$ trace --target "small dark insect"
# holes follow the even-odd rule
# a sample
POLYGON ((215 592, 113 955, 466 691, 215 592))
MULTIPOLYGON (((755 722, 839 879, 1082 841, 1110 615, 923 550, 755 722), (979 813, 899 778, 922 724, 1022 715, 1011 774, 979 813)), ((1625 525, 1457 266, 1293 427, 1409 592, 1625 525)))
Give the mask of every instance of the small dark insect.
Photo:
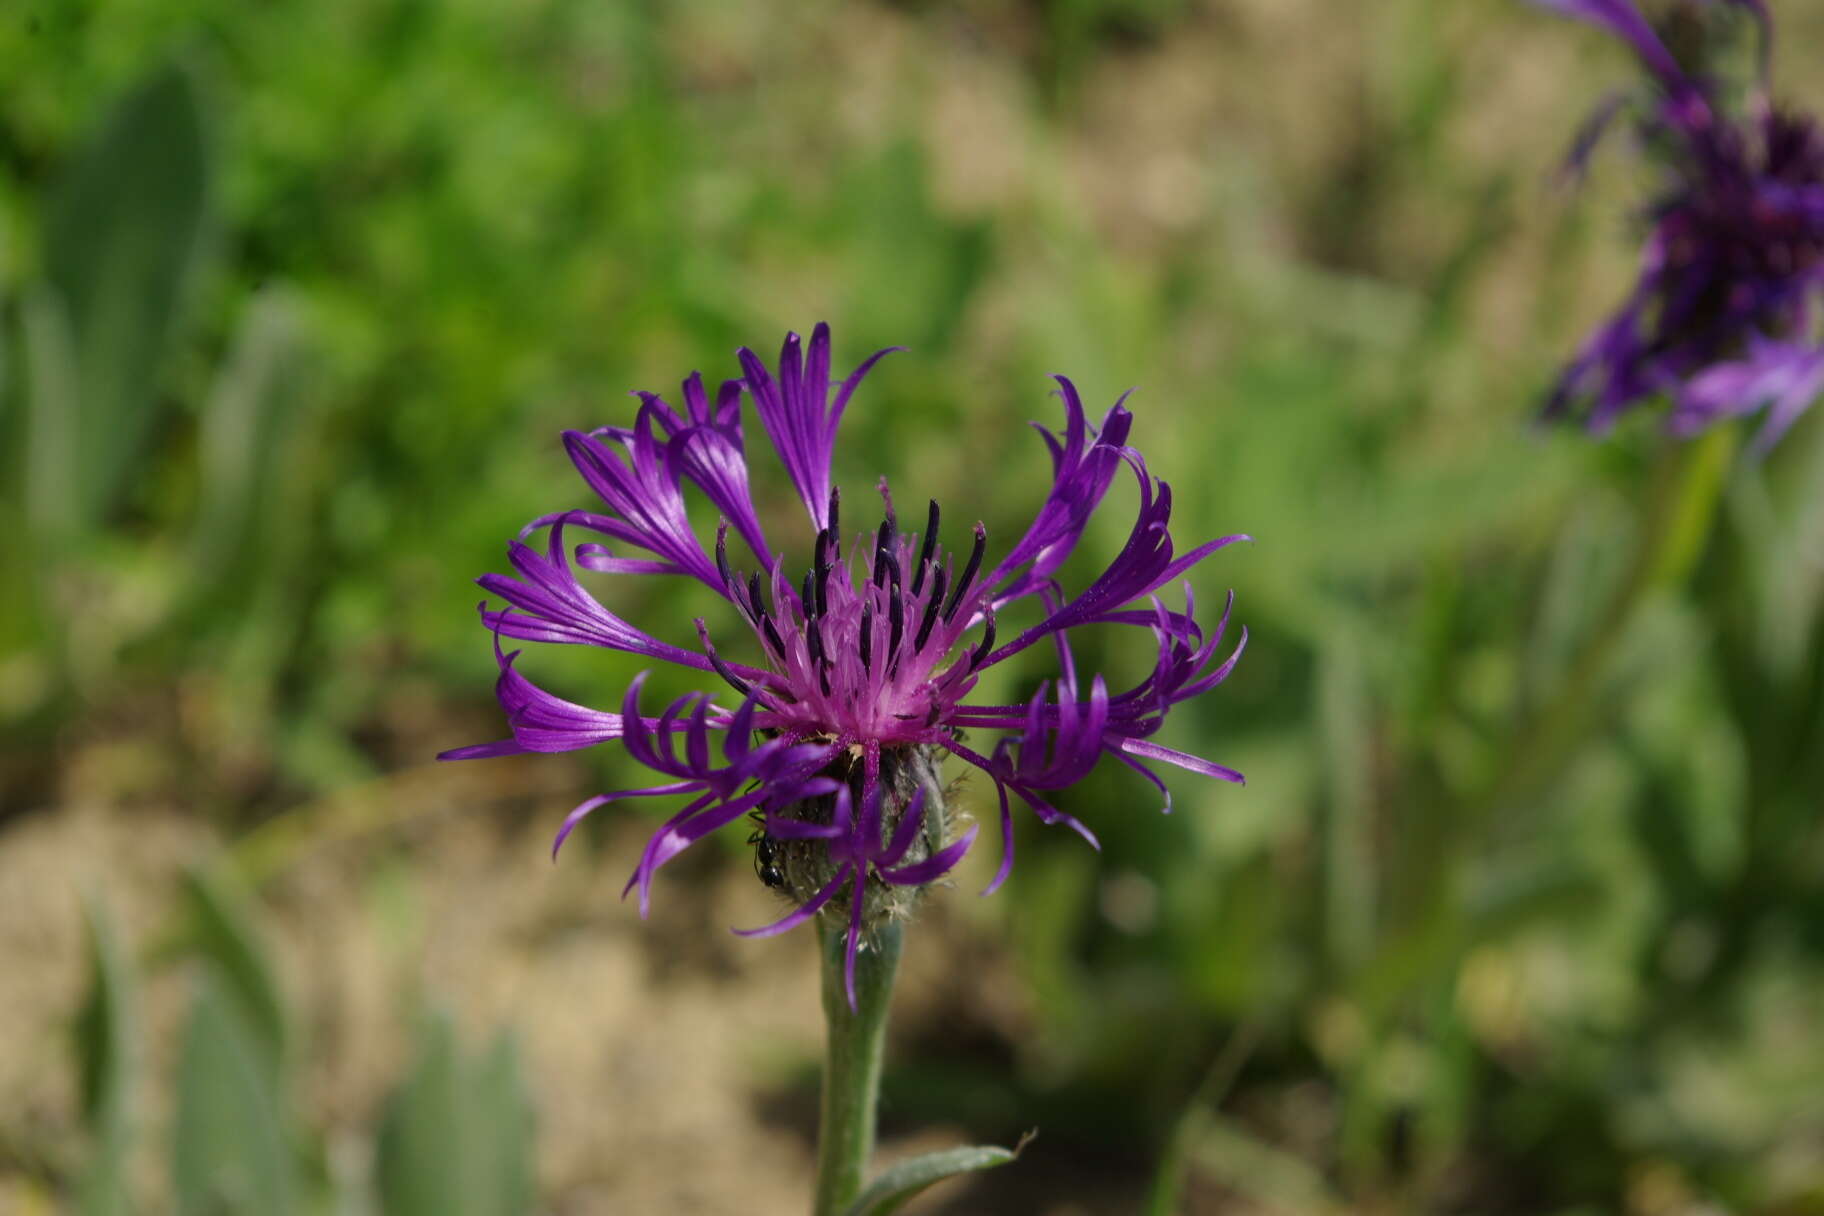
POLYGON ((765 886, 774 889, 784 888, 785 876, 778 865, 779 853, 777 842, 765 831, 764 826, 757 826, 746 841, 755 848, 754 864, 756 873, 765 886))

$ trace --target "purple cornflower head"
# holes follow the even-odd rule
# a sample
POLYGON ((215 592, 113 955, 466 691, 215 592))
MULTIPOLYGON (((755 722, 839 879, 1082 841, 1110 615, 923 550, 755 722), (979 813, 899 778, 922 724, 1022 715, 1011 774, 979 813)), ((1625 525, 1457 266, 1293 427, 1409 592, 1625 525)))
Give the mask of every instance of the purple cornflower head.
POLYGON ((682 383, 683 410, 644 391, 632 425, 564 434, 568 456, 603 507, 537 517, 507 549, 515 575, 487 574, 478 583, 506 606, 480 608, 496 639, 497 694, 513 733, 509 739, 445 752, 444 760, 572 750, 614 740, 664 781, 589 798, 565 819, 553 851, 588 813, 613 800, 674 795, 688 800, 650 839, 623 893, 637 887, 644 917, 655 872, 692 843, 729 824, 751 819, 758 872, 798 906, 752 936, 781 932, 809 920, 847 890, 847 969, 852 1002, 855 951, 880 924, 908 915, 920 891, 952 869, 975 838, 950 810, 941 770, 946 755, 986 774, 998 791, 1003 860, 985 895, 1005 880, 1013 859, 1012 798, 1096 843, 1092 832, 1050 800, 1110 755, 1166 792, 1152 761, 1239 784, 1238 772, 1151 741, 1173 706, 1224 681, 1246 645, 1246 629, 1226 659, 1218 656, 1234 595, 1209 633, 1198 624, 1188 582, 1181 611, 1167 607, 1157 593, 1240 535, 1218 538, 1178 555, 1170 532, 1171 492, 1127 443, 1132 417, 1121 398, 1093 429, 1073 383, 1056 376, 1066 417, 1062 435, 1038 427, 1052 457, 1051 487, 1027 531, 990 566, 986 530, 975 523, 966 557, 940 545, 940 509, 933 500, 919 532, 903 530, 883 478, 883 519, 846 537, 830 466, 840 417, 881 350, 832 387, 829 327, 818 324, 808 345, 788 334, 775 372, 747 348, 738 352, 743 378, 722 383, 713 400, 697 372, 682 383), (616 713, 569 703, 532 683, 499 638, 606 647, 717 677, 723 691, 690 693, 649 717, 640 707, 644 673, 630 684, 616 713), (730 604, 751 635, 754 663, 723 655, 699 618, 695 647, 662 640, 626 622, 583 587, 578 572, 694 578, 730 604), (808 515, 808 558, 796 578, 766 535, 750 493, 743 404, 751 402, 808 515), (1082 590, 1070 595, 1055 578, 1122 469, 1136 481, 1139 506, 1122 551, 1082 590), (1080 678, 1070 637, 1089 625, 1148 630, 1155 641, 1151 670, 1134 686, 1112 694, 1103 675, 1080 678), (969 704, 982 671, 1042 644, 1054 650, 1058 669, 1021 704, 969 704), (700 541, 686 510, 687 484, 721 516, 713 548, 700 541), (1017 631, 998 627, 1015 613, 1027 619, 1017 631))
MULTIPOLYGON (((1687 71, 1631 0, 1538 0, 1550 8, 1600 25, 1632 47, 1652 78, 1657 93, 1638 118, 1643 141, 1664 159, 1670 179, 1648 212, 1650 227, 1636 284, 1624 304, 1596 330, 1562 374, 1546 408, 1547 416, 1579 415, 1595 433, 1605 430, 1630 406, 1662 394, 1671 402, 1666 426, 1676 435, 1692 436, 1724 418, 1767 410, 1755 447, 1764 452, 1824 390, 1824 334, 1818 309, 1824 289, 1824 138, 1810 119, 1772 105, 1766 92, 1772 21, 1761 0, 1714 0, 1684 11, 1693 22, 1734 7, 1758 23, 1762 49, 1760 80, 1739 113, 1729 113, 1719 81, 1700 71, 1687 71)), ((1603 105, 1576 143, 1571 164, 1579 167, 1624 98, 1603 105)))

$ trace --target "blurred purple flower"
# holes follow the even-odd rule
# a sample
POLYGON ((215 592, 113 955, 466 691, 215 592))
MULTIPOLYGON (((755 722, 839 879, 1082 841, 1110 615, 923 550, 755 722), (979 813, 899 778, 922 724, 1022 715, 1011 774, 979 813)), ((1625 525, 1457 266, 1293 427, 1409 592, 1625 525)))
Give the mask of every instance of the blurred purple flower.
MULTIPOLYGON (((1631 0, 1537 0, 1546 6, 1606 28, 1631 46, 1655 81, 1658 94, 1637 120, 1646 144, 1663 155, 1671 179, 1648 212, 1650 226, 1635 287, 1623 305, 1595 331, 1562 374, 1546 408, 1547 417, 1579 415, 1592 431, 1602 432, 1633 405, 1662 394, 1672 403, 1667 426, 1677 434, 1691 435, 1726 417, 1767 409, 1756 447, 1770 448, 1819 393, 1818 358, 1824 347, 1819 308, 1824 285, 1824 138, 1810 118, 1778 109, 1766 100, 1764 79, 1742 115, 1726 113, 1715 81, 1683 69, 1631 0)), ((1619 106, 1611 100, 1577 138, 1571 162, 1579 166, 1619 106)), ((1761 0, 1719 0, 1748 14, 1760 25, 1764 62, 1772 25, 1761 0)))
POLYGON ((939 545, 940 508, 932 501, 921 533, 902 530, 883 479, 884 519, 845 541, 830 465, 839 421, 859 382, 884 350, 832 387, 829 328, 819 324, 807 346, 788 334, 775 373, 748 349, 738 352, 744 378, 723 383, 712 402, 697 373, 682 383, 683 410, 644 392, 632 426, 564 434, 568 456, 607 510, 562 512, 535 519, 507 551, 516 575, 488 574, 477 581, 506 606, 480 608, 495 637, 596 646, 646 656, 719 677, 738 697, 730 709, 702 691, 678 699, 656 718, 640 714, 641 675, 614 714, 565 701, 531 683, 496 642, 499 696, 513 737, 444 753, 445 760, 572 750, 614 739, 666 781, 591 798, 567 817, 557 844, 594 808, 621 798, 686 795, 690 801, 654 834, 629 882, 646 913, 654 872, 695 840, 752 814, 773 847, 797 853, 781 884, 802 906, 760 934, 793 928, 849 889, 849 968, 863 933, 864 903, 897 886, 924 886, 950 870, 975 834, 950 839, 936 767, 946 753, 984 772, 999 790, 1003 861, 988 890, 1004 881, 1012 861, 1011 791, 1048 823, 1065 822, 1095 843, 1087 828, 1046 801, 1111 755, 1165 791, 1151 761, 1238 783, 1240 773, 1150 741, 1172 707, 1225 679, 1247 641, 1218 661, 1228 608, 1207 637, 1196 621, 1188 584, 1183 612, 1168 609, 1156 593, 1241 535, 1222 537, 1177 555, 1170 531, 1171 493, 1126 441, 1132 419, 1122 398, 1093 430, 1073 383, 1057 376, 1066 422, 1061 436, 1039 427, 1053 461, 1051 487, 1026 533, 991 567, 981 523, 963 560, 939 545), (578 582, 576 568, 610 574, 672 574, 695 578, 731 604, 751 631, 760 656, 753 665, 722 656, 699 618, 695 648, 661 641, 614 615, 578 582), (742 400, 750 399, 815 529, 808 567, 794 580, 766 538, 750 495, 742 400), (1139 503, 1127 541, 1110 565, 1073 597, 1054 578, 1123 467, 1136 479, 1139 503), (1095 675, 1084 699, 1069 634, 1092 624, 1150 630, 1158 645, 1152 670, 1135 686, 1115 694, 1095 675), (1024 704, 964 704, 983 671, 1044 641, 1055 650, 1059 674, 1024 704), (712 553, 696 536, 685 508, 687 482, 722 516, 712 553), (1023 611, 1029 623, 998 645, 997 621, 1023 611), (963 743, 964 730, 1000 735, 985 753, 963 743), (739 574, 728 548, 732 534, 755 566, 739 574), (618 557, 603 540, 641 552, 618 557), (570 546, 576 531, 602 538, 570 546), (543 548, 526 543, 541 528, 543 548))

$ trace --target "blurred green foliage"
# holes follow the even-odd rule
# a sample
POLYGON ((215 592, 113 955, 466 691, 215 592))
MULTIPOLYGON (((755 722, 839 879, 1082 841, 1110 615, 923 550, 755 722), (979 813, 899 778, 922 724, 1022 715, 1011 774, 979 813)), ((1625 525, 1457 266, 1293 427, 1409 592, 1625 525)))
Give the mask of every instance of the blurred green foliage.
MULTIPOLYGON (((287 1014, 245 897, 229 892, 221 875, 198 871, 189 876, 191 919, 150 965, 193 969, 194 989, 174 1073, 168 1184, 159 1188, 182 1216, 235 1213, 384 1212, 392 1216, 511 1216, 531 1210, 532 1126, 512 1037, 501 1033, 479 1061, 460 1051, 450 1017, 439 1012, 425 1020, 417 1058, 389 1099, 368 1174, 332 1167, 319 1130, 305 1127, 283 1027, 287 1014)), ((84 1080, 84 1114, 92 1142, 73 1208, 84 1216, 139 1210, 130 1182, 135 1139, 145 1134, 151 1104, 134 1094, 144 1088, 145 1070, 132 1046, 140 1019, 137 970, 121 959, 115 928, 99 904, 92 904, 88 994, 76 1037, 76 1059, 84 1080)))
MULTIPOLYGON (((1666 1193, 1742 1211, 1823 1211, 1824 846, 1817 813, 1824 782, 1824 427, 1804 426, 1762 465, 1711 445, 1667 450, 1643 425, 1602 442, 1526 431, 1535 396, 1580 326, 1620 289, 1628 253, 1607 184, 1568 210, 1537 185, 1597 86, 1529 88, 1528 55, 1567 68, 1553 27, 1526 10, 1404 0, 1340 14, 1315 5, 1065 2, 873 6, 355 0, 249 5, 217 0, 25 0, 0 25, 0 528, 0 772, 14 809, 61 802, 74 748, 124 737, 169 758, 175 795, 228 830, 499 728, 487 693, 494 667, 467 586, 529 517, 579 501, 554 433, 624 418, 621 389, 733 371, 730 351, 829 318, 845 359, 900 343, 849 417, 837 473, 1018 529, 1047 467, 1020 420, 1053 417, 1042 375, 1063 370, 1101 402, 1137 381, 1135 441, 1173 485, 1184 536, 1252 532, 1200 577, 1206 604, 1231 583, 1254 640, 1230 684, 1179 714, 1168 737, 1248 772, 1245 792, 1179 780, 1173 816, 1114 773, 1070 795, 1104 840, 1100 857, 1023 824, 1013 883, 966 914, 1011 949, 1030 1024, 911 1042, 886 1084, 896 1119, 961 1119, 978 1140, 1010 1141, 1037 1119, 1046 1135, 980 1194, 1067 1194, 1070 1156, 1125 1161, 1160 1213, 1234 1194, 1278 1210, 1682 1211, 1666 1193)), ((179 1059, 171 1172, 181 1211, 307 1209, 330 1184, 287 1086, 296 1036, 241 897, 200 876, 188 888, 199 979, 179 1059)), ((387 1211, 521 1211, 529 1183, 509 1045, 468 1061, 435 1021, 378 1137, 387 1211), (421 1163, 453 1152, 476 1173, 431 1178, 421 1163)), ((68 1183, 86 1211, 125 1211, 123 1095, 138 1074, 132 968, 106 923, 94 918, 92 994, 79 1022, 91 1160, 68 1183)), ((527 658, 532 671, 581 702, 612 703, 634 665, 594 655, 527 658)), ((689 620, 689 594, 648 581, 615 587, 615 610, 636 621, 689 620)), ((1122 529, 1111 510, 1081 560, 1108 556, 1122 529)), ((1008 696, 1028 693, 1038 665, 993 676, 1008 696)))

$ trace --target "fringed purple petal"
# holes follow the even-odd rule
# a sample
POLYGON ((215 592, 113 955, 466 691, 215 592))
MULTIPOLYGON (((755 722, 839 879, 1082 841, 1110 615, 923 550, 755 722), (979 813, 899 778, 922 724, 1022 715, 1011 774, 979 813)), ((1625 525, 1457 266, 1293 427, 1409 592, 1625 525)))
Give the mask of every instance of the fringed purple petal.
POLYGON ((1688 79, 1673 57, 1631 0, 1534 0, 1540 5, 1606 29, 1629 44, 1653 74, 1668 88, 1681 89, 1689 87, 1688 79))
POLYGON ((801 339, 796 333, 788 334, 781 351, 777 380, 753 351, 744 347, 737 352, 748 388, 763 424, 787 472, 805 504, 814 527, 821 529, 828 525, 831 463, 838 422, 851 394, 879 358, 897 348, 888 348, 871 355, 843 384, 832 407, 828 394, 829 328, 820 322, 813 331, 810 375, 806 376, 801 339))
POLYGON ((1032 808, 1041 822, 1049 826, 1054 826, 1061 823, 1078 833, 1091 847, 1100 850, 1099 840, 1093 832, 1078 819, 1060 810, 1041 797, 1037 793, 1011 781, 1008 786, 1032 808))
POLYGON ((852 867, 846 865, 838 869, 837 874, 807 902, 776 921, 756 929, 733 929, 734 934, 744 937, 770 937, 789 931, 814 917, 835 894, 852 874, 852 867))
POLYGON ((658 796, 687 792, 695 788, 690 782, 677 782, 669 784, 630 790, 616 791, 596 796, 579 805, 566 817, 554 839, 551 852, 554 861, 567 838, 588 814, 601 806, 624 798, 658 796))
POLYGON ((499 574, 483 575, 477 583, 509 604, 506 610, 481 609, 484 623, 503 636, 542 642, 589 645, 643 655, 699 670, 714 670, 705 656, 660 641, 635 628, 602 606, 574 577, 564 547, 565 521, 561 518, 551 525, 546 554, 516 540, 509 545, 509 560, 522 577, 518 580, 499 574))
POLYGON ((1722 418, 1768 408, 1767 419, 1754 444, 1758 451, 1767 451, 1794 421, 1824 393, 1824 348, 1761 340, 1755 342, 1744 359, 1717 364, 1691 379, 1680 396, 1668 424, 1676 434, 1694 434, 1722 418))
POLYGON ((1123 739, 1116 745, 1118 751, 1127 755, 1162 761, 1205 776, 1241 785, 1246 785, 1245 777, 1238 771, 1203 759, 1194 755, 1166 747, 1141 739, 1123 739))
POLYGON ((588 485, 630 530, 629 540, 664 558, 719 592, 722 588, 715 567, 691 528, 676 474, 667 458, 667 448, 653 436, 651 428, 656 409, 650 398, 642 407, 634 430, 615 435, 626 457, 612 450, 601 438, 576 431, 565 432, 563 438, 569 457, 588 485))
POLYGON ((1645 142, 1666 170, 1666 186, 1645 210, 1650 222, 1635 287, 1620 307, 1593 332, 1561 374, 1543 411, 1548 418, 1573 414, 1598 435, 1643 401, 1670 401, 1667 428, 1688 437, 1727 417, 1765 408, 1768 416, 1755 445, 1764 452, 1816 396, 1803 361, 1767 360, 1770 346, 1815 347, 1817 311, 1824 281, 1824 138, 1809 118, 1766 103, 1765 93, 1771 41, 1770 13, 1758 0, 1726 0, 1760 25, 1762 86, 1739 112, 1730 113, 1728 82, 1683 74, 1631 0, 1539 0, 1550 7, 1608 29, 1631 44, 1665 89, 1665 95, 1637 120, 1645 142))
POLYGON ((1089 520, 1106 493, 1121 462, 1133 416, 1124 406, 1128 394, 1124 394, 1106 415, 1099 433, 1090 430, 1080 394, 1068 377, 1054 376, 1066 415, 1064 440, 1035 423, 1053 457, 1053 485, 1032 523, 1002 561, 979 584, 984 595, 998 605, 1040 589, 1073 552, 1089 520))
POLYGON ((1120 620, 1122 606, 1149 595, 1220 549, 1249 537, 1239 534, 1207 542, 1175 562, 1170 532, 1171 494, 1169 485, 1153 480, 1139 454, 1122 448, 1121 457, 1135 475, 1142 500, 1127 542, 1112 563, 1083 592, 1049 613, 1047 617, 989 655, 981 667, 1000 662, 1048 636, 1065 629, 1120 620))
POLYGON ((1010 874, 1014 858, 1014 830, 1010 804, 1005 784, 997 780, 995 784, 998 798, 1003 850, 1003 857, 994 877, 981 893, 982 897, 990 895, 1002 885, 1010 874))
POLYGON ((713 795, 707 795, 676 816, 650 838, 629 887, 639 885, 641 916, 645 916, 649 907, 651 883, 657 871, 691 845, 727 825, 741 818, 770 796, 771 791, 762 788, 729 801, 712 802, 713 795))
POLYGON ((500 671, 495 692, 514 734, 512 740, 447 751, 438 758, 452 760, 528 752, 558 752, 576 750, 623 736, 627 725, 624 716, 595 710, 564 700, 538 687, 516 669, 515 662, 520 652, 502 653, 496 639, 495 654, 500 671))
MULTIPOLYGON (((923 825, 925 812, 923 788, 917 788, 903 810, 891 841, 881 848, 878 841, 880 816, 876 813, 874 827, 864 828, 870 847, 877 849, 873 859, 877 867, 892 867, 897 865, 917 838, 923 825)), ((876 802, 881 800, 877 791, 876 802)))
POLYGON ((963 836, 924 860, 900 867, 880 870, 879 875, 889 883, 907 886, 922 886, 933 882, 951 870, 967 852, 978 834, 979 828, 973 824, 963 836))

